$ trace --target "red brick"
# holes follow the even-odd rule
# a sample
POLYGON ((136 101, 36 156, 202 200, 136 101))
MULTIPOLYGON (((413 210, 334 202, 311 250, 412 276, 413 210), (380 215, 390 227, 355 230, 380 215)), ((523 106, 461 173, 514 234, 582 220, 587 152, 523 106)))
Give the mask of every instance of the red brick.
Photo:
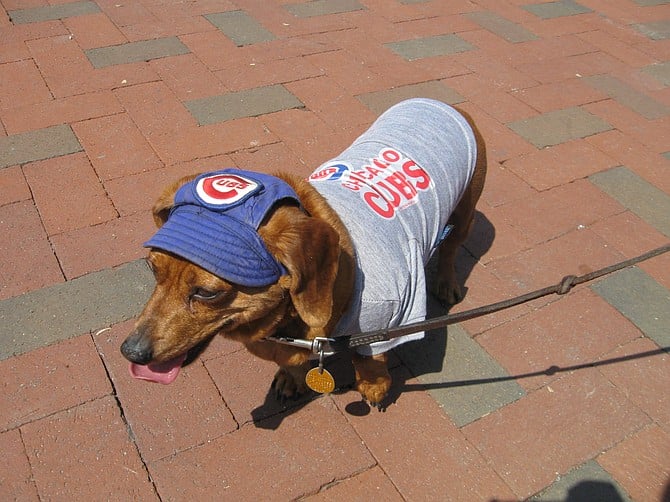
MULTIPOLYGON (((514 496, 500 478, 487 464, 476 449, 469 443, 434 400, 427 393, 417 389, 411 392, 406 389, 399 396, 393 395, 395 402, 383 413, 372 410, 368 415, 360 413, 365 409, 356 402, 361 398, 352 392, 334 397, 338 407, 345 412, 351 425, 405 500, 442 500, 447 493, 449 500, 512 500, 514 496)), ((394 372, 395 389, 420 385, 403 371, 394 372)))
POLYGON ((112 179, 105 182, 105 188, 121 216, 129 216, 141 211, 148 218, 150 218, 149 212, 166 186, 185 176, 206 171, 230 167, 234 165, 228 156, 223 155, 199 159, 189 162, 177 164, 167 167, 112 179))
POLYGON ((503 123, 507 123, 528 118, 536 115, 537 112, 517 98, 517 93, 511 95, 507 92, 494 86, 487 80, 483 79, 478 75, 473 73, 459 76, 445 80, 446 85, 454 89, 479 107, 485 110, 495 119, 503 123))
POLYGON ((63 271, 68 280, 96 271, 116 266, 143 257, 147 251, 141 246, 152 234, 155 230, 151 215, 147 212, 114 219, 98 225, 85 227, 55 235, 51 238, 53 246, 61 264, 63 271))
POLYGON ((609 364, 603 364, 599 366, 600 372, 634 403, 657 423, 666 429, 670 429, 670 395, 665 391, 670 385, 670 356, 667 352, 663 352, 655 343, 646 338, 639 338, 603 356, 601 363, 613 362, 609 364))
POLYGON ((606 242, 589 229, 582 229, 573 231, 510 257, 501 259, 493 262, 488 265, 493 274, 505 283, 516 289, 516 294, 525 293, 535 289, 552 285, 560 281, 562 277, 570 274, 579 275, 619 262, 623 257, 620 253, 608 246, 606 242))
POLYGON ((51 100, 52 96, 39 71, 32 60, 24 60, 0 65, 0 109, 14 108, 46 101, 51 100))
POLYGON ((294 109, 263 116, 262 121, 272 133, 277 135, 289 149, 311 172, 321 164, 337 155, 350 145, 360 132, 346 131, 335 131, 312 112, 294 109))
POLYGON ((624 165, 640 175, 665 192, 670 194, 670 177, 666 175, 670 169, 670 160, 643 144, 618 130, 613 130, 591 136, 584 140, 602 151, 613 159, 620 165, 624 165))
POLYGON ((534 87, 522 89, 513 93, 514 97, 543 113, 581 105, 605 99, 606 95, 578 79, 572 79, 556 83, 549 83, 534 87))
POLYGON ((591 45, 621 61, 631 68, 640 68, 655 63, 655 59, 641 51, 631 46, 630 44, 617 39, 610 34, 597 29, 596 31, 590 31, 578 34, 578 37, 586 41, 591 45))
POLYGON ((111 220, 117 216, 116 212, 108 199, 99 180, 85 155, 81 154, 75 154, 67 156, 32 163, 24 166, 24 172, 48 234, 53 235, 111 220))
POLYGON ((495 207, 520 199, 532 196, 536 193, 526 182, 509 169, 492 159, 488 163, 485 185, 481 200, 485 201, 488 206, 495 207))
POLYGON ((667 289, 670 289, 670 253, 666 253, 664 254, 641 264, 639 266, 653 278, 667 289))
POLYGON ((0 467, 0 497, 4 500, 38 500, 37 490, 32 479, 32 473, 19 431, 18 429, 0 433, 0 449, 3 453, 3 463, 0 467))
POLYGON ((577 75, 582 76, 589 76, 610 73, 615 68, 623 64, 607 54, 600 52, 592 52, 584 54, 571 56, 560 58, 556 57, 549 59, 544 59, 527 63, 517 67, 517 70, 539 82, 546 83, 559 82, 575 78, 577 75))
POLYGON ((120 114, 81 122, 73 125, 73 129, 85 150, 97 174, 103 181, 115 178, 152 170, 162 167, 162 164, 141 133, 127 114, 120 114))
POLYGON ((0 170, 0 206, 20 201, 31 199, 31 195, 29 187, 19 166, 13 166, 0 170))
POLYGON ((347 94, 340 86, 329 77, 313 78, 290 83, 286 85, 287 89, 305 104, 308 109, 313 112, 324 122, 334 129, 347 129, 359 134, 376 119, 376 115, 371 111, 356 98, 347 94))
POLYGON ((100 69, 94 69, 75 40, 70 40, 68 36, 55 37, 28 41, 27 43, 40 71, 54 96, 58 98, 106 89, 152 81, 158 78, 146 62, 112 66, 100 69))
POLYGON ((483 201, 478 204, 478 213, 475 217, 475 225, 466 244, 467 248, 484 264, 515 254, 531 246, 532 242, 526 238, 525 234, 495 211, 489 209, 483 201))
MULTIPOLYGON (((201 61, 212 71, 222 69, 223 65, 231 63, 230 59, 238 54, 237 48, 234 42, 228 38, 219 30, 200 32, 182 36, 180 39, 192 52, 201 61), (222 54, 230 55, 231 57, 221 58, 222 54)), ((253 63, 253 58, 248 60, 253 63)))
POLYGON ((227 86, 233 91, 237 91, 277 84, 304 80, 322 75, 322 71, 311 64, 303 57, 291 58, 254 63, 244 62, 235 66, 228 67, 216 72, 217 77, 225 81, 227 86))
POLYGON ((149 499, 154 497, 153 487, 135 447, 128 436, 127 428, 114 397, 108 396, 75 407, 22 427, 22 435, 30 461, 35 482, 41 499, 92 499, 99 498, 149 499))
POLYGON ((404 500, 395 487, 379 466, 378 466, 352 477, 339 481, 327 487, 314 496, 308 497, 304 500, 313 501, 322 501, 345 500, 351 502, 366 502, 372 499, 382 500, 390 502, 404 500))
POLYGON ((166 386, 133 379, 128 372, 128 361, 124 359, 119 350, 120 345, 133 328, 133 321, 114 325, 111 330, 100 333, 94 337, 112 379, 126 418, 143 458, 147 461, 152 461, 213 440, 236 429, 236 424, 202 363, 198 360, 183 368, 175 382, 166 386))
POLYGON ((268 494, 279 500, 286 500, 317 492, 320 488, 336 479, 342 479, 374 466, 375 460, 329 398, 321 398, 311 403, 298 413, 270 418, 264 422, 243 426, 240 430, 174 456, 149 464, 149 470, 162 498, 202 500, 216 499, 223 493, 232 500, 268 498, 268 494), (250 472, 254 481, 250 483, 250 472))
POLYGON ((3 114, 0 113, 9 134, 13 134, 45 128, 60 124, 71 123, 121 112, 122 110, 117 100, 110 91, 100 91, 52 100, 32 105, 27 105, 3 114))
POLYGON ((535 147, 513 132, 503 124, 489 115, 487 111, 472 103, 461 103, 457 106, 470 115, 485 140, 488 158, 489 162, 503 162, 510 158, 516 157, 535 150, 535 147))
POLYGON ((670 116, 666 116, 655 120, 647 120, 627 107, 613 100, 606 100, 601 102, 585 105, 584 108, 591 113, 602 118, 625 135, 646 146, 652 151, 660 154, 666 152, 668 148, 667 138, 665 132, 670 129, 670 116))
POLYGON ((489 55, 479 51, 470 51, 458 55, 459 61, 468 68, 496 88, 509 92, 537 85, 537 81, 526 74, 506 63, 504 59, 497 58, 493 55, 489 55))
POLYGON ((619 214, 613 215, 593 224, 590 228, 598 235, 605 240, 608 244, 628 258, 632 258, 642 254, 650 250, 663 245, 667 243, 667 237, 660 233, 653 227, 628 210, 619 214))
POLYGON ((250 149, 239 151, 230 155, 232 161, 229 165, 244 169, 263 172, 271 174, 278 172, 288 172, 307 177, 313 171, 312 166, 306 166, 298 160, 298 157, 288 149, 284 143, 280 142, 272 144, 265 145, 250 149))
POLYGON ((139 23, 154 23, 156 19, 142 2, 134 2, 127 4, 120 4, 112 0, 101 0, 98 4, 103 12, 115 26, 122 27, 139 23))
POLYGON ((3 237, 0 241, 0 268, 3 272, 3 280, 0 286, 0 300, 64 281, 59 265, 48 241, 36 209, 31 201, 22 201, 0 207, 0 233, 3 237))
POLYGON ((103 366, 89 335, 84 335, 47 347, 43 348, 0 362, 0 374, 4 389, 0 397, 0 429, 12 428, 41 419, 54 413, 74 407, 82 403, 111 394, 112 390, 103 366))
POLYGON ((611 450, 601 455, 597 460, 617 481, 626 491, 630 495, 632 500, 643 500, 656 501, 667 500, 668 492, 668 480, 670 476, 670 468, 667 460, 670 449, 670 436, 667 431, 655 426, 652 426, 627 439, 611 450))
POLYGON ((575 229, 590 225, 599 220, 624 211, 622 206, 604 194, 587 180, 578 180, 566 185, 562 185, 546 191, 537 193, 522 200, 517 200, 491 209, 488 213, 494 221, 504 221, 524 234, 529 241, 535 243, 541 243, 575 229), (589 205, 584 205, 587 200, 589 205))
POLYGON ((587 365, 621 345, 639 337, 640 331, 612 307, 589 289, 584 288, 526 315, 479 335, 475 340, 511 374, 524 376, 517 381, 526 389, 535 389, 546 385, 576 366, 587 365), (554 372, 549 368, 555 368, 559 372, 554 372), (549 369, 550 374, 542 374, 549 369))
POLYGON ((550 484, 558 474, 562 474, 616 444, 631 433, 649 422, 648 418, 628 401, 624 396, 594 369, 583 369, 568 375, 485 417, 467 426, 462 429, 467 439, 487 460, 491 466, 513 490, 517 496, 524 499, 550 484))
POLYGON ((15 40, 13 39, 0 44, 0 64, 15 62, 30 59, 30 54, 23 40, 15 40))
POLYGON ((78 45, 83 49, 87 49, 118 45, 128 42, 127 38, 124 35, 110 19, 108 16, 102 13, 76 16, 63 19, 63 22, 72 34, 78 45))
POLYGON ((151 62, 157 73, 161 76, 163 83, 169 87, 179 100, 183 101, 223 94, 231 90, 232 86, 228 79, 233 75, 225 75, 226 84, 213 73, 198 59, 192 53, 178 56, 158 59, 151 62))
POLYGON ((571 182, 618 165, 612 158, 606 155, 589 143, 581 139, 577 139, 539 150, 507 161, 505 167, 511 170, 537 190, 541 191, 571 182))
POLYGON ((385 89, 383 78, 373 71, 366 62, 345 51, 335 51, 305 56, 306 60, 320 71, 328 75, 349 93, 356 95, 385 89))

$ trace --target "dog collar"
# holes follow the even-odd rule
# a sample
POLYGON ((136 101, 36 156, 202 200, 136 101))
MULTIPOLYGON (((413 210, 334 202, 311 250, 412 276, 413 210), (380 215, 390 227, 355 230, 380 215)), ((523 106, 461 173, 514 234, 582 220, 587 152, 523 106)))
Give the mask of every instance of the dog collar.
POLYGON ((287 183, 273 176, 230 168, 200 175, 192 181, 181 186, 174 195, 174 205, 165 223, 143 246, 169 252, 195 263, 211 273, 233 283, 244 286, 257 287, 266 286, 275 282, 287 272, 283 265, 271 255, 257 231, 267 214, 279 201, 288 201, 300 206, 297 194, 287 183))

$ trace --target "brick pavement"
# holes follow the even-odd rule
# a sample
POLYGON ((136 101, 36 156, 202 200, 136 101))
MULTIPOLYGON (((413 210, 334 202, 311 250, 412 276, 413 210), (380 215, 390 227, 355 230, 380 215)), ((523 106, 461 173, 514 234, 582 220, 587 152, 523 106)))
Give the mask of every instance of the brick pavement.
MULTIPOLYGON (((228 341, 218 339, 168 388, 131 381, 118 347, 152 288, 141 243, 153 232, 149 209, 161 186, 185 173, 232 165, 264 171, 283 169, 303 174, 342 149, 387 106, 409 96, 431 96, 460 106, 476 119, 489 146, 490 169, 474 232, 459 258, 459 272, 468 286, 462 310, 548 285, 568 273, 583 273, 665 244, 670 236, 670 3, 666 0, 314 0, 77 1, 0 0, 0 56, 0 444, 6 461, 0 466, 1 500, 288 500, 293 499, 338 500, 593 500, 598 493, 608 500, 658 501, 670 497, 670 338, 670 255, 664 255, 573 292, 451 327, 448 337, 435 337, 395 351, 393 401, 385 413, 370 412, 351 391, 281 405, 265 394, 274 370, 228 341)), ((342 361, 332 363, 341 383, 351 380, 350 368, 342 361)))

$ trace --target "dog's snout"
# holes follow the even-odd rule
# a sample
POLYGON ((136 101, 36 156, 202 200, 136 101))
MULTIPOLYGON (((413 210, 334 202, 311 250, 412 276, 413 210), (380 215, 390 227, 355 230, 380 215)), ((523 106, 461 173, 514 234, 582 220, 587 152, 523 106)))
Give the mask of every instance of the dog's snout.
POLYGON ((122 354, 130 361, 137 364, 148 364, 153 358, 153 348, 150 338, 137 331, 130 334, 122 344, 120 349, 122 354))

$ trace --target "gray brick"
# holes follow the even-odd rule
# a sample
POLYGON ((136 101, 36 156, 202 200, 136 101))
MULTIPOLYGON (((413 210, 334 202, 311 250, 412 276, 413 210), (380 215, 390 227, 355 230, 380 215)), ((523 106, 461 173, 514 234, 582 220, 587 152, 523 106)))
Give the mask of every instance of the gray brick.
POLYGON ((101 12, 97 4, 91 1, 80 1, 55 5, 8 11, 11 21, 16 25, 21 24, 34 23, 60 19, 101 12))
POLYGON ((576 107, 552 112, 508 124, 512 130, 523 137, 538 148, 559 144, 570 140, 589 136, 612 129, 612 125, 580 108, 576 107))
POLYGON ((293 4, 285 5, 286 10, 297 17, 303 18, 342 13, 363 10, 365 7, 356 0, 314 0, 314 1, 298 4, 293 4))
POLYGON ((409 343, 398 348, 396 352, 403 362, 419 380, 455 423, 460 427, 472 422, 524 396, 525 392, 485 350, 478 345, 459 325, 453 325, 448 328, 448 335, 436 334, 418 342, 409 343))
POLYGON ((664 20, 653 22, 632 25, 635 29, 652 40, 662 40, 670 38, 670 20, 664 20))
POLYGON ((644 335, 652 339, 661 347, 670 347, 670 292, 642 270, 636 266, 611 275, 591 286, 591 289, 620 312, 641 330, 644 335))
POLYGON ((5 300, 0 301, 0 360, 66 339, 99 329, 134 317, 139 313, 149 296, 154 284, 153 277, 142 259, 119 267, 89 274, 73 280, 5 300))
POLYGON ((596 75, 598 76, 585 77, 584 80, 593 87, 605 93, 613 99, 646 118, 652 120, 663 117, 670 112, 670 108, 633 88, 616 78, 608 75, 596 75))
POLYGON ((670 86, 670 62, 664 62, 647 66, 641 70, 650 75, 666 86, 670 86))
POLYGON ((621 166, 589 176, 590 181, 648 223, 670 238, 670 196, 625 167, 621 166))
POLYGON ((4 137, 0 137, 0 168, 4 168, 9 166, 71 154, 83 150, 83 149, 69 125, 58 125, 47 128, 4 137))
POLYGON ((597 462, 590 460, 557 479, 554 483, 537 495, 531 498, 530 501, 547 502, 575 500, 590 501, 607 501, 632 502, 627 494, 608 472, 603 469, 597 462))
POLYGON ((512 43, 517 43, 536 40, 538 37, 522 26, 506 19, 493 12, 483 12, 474 12, 466 14, 467 17, 489 31, 512 43))
POLYGON ((406 99, 418 97, 430 98, 442 101, 449 104, 457 104, 465 100, 461 95, 440 81, 432 81, 428 82, 398 87, 387 90, 363 94, 355 97, 376 114, 380 114, 395 104, 406 99))
POLYGON ((534 4, 522 6, 522 8, 543 19, 549 19, 580 14, 593 12, 592 10, 577 3, 571 0, 563 0, 559 1, 538 4, 534 4))
POLYGON ((637 4, 643 6, 655 6, 659 5, 670 4, 670 0, 632 0, 637 4))
POLYGON ((425 58, 454 54, 472 50, 476 48, 455 34, 447 34, 423 38, 420 38, 396 42, 384 44, 387 47, 400 56, 409 61, 425 58))
POLYGON ((232 11, 228 12, 216 13, 204 15, 208 20, 229 38, 238 46, 242 46, 271 41, 275 39, 275 36, 252 17, 243 11, 232 11))
POLYGON ((185 106, 201 125, 206 125, 246 117, 252 117, 283 110, 304 107, 303 103, 280 84, 200 99, 185 102, 185 106))
POLYGON ((189 53, 190 51, 176 36, 157 39, 134 42, 113 46, 103 47, 86 50, 85 53, 92 65, 96 68, 100 68, 115 65, 147 61, 172 56, 180 55, 189 53))

